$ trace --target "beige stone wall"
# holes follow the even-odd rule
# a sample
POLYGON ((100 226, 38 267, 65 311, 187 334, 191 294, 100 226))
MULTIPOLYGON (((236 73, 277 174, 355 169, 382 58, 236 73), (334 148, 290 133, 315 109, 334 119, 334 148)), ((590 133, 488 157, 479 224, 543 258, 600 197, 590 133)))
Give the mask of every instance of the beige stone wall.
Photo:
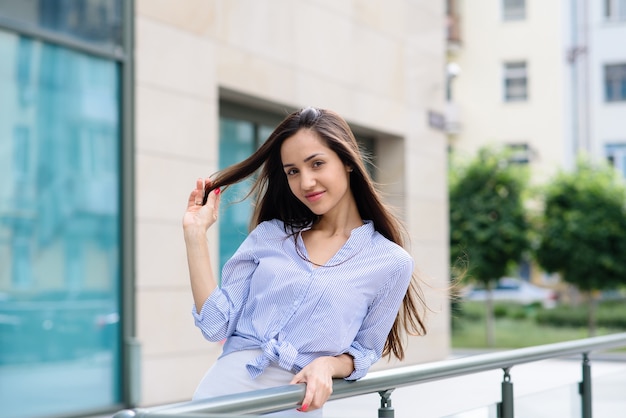
MULTIPOLYGON (((444 92, 444 3, 428 0, 348 1, 260 0, 200 1, 137 0, 136 13, 136 212, 137 238, 136 301, 137 335, 142 347, 141 403, 146 406, 189 399, 199 379, 221 351, 219 345, 206 342, 194 327, 190 312, 192 306, 180 222, 188 193, 197 177, 210 174, 217 169, 218 102, 220 89, 236 92, 274 108, 290 108, 308 105, 331 108, 342 114, 350 123, 371 131, 376 138, 381 170, 380 179, 390 200, 404 216, 411 236, 412 252, 425 279, 433 289, 426 289, 431 307, 429 336, 410 340, 407 362, 412 363, 444 358, 449 353, 448 304, 445 289, 448 275, 448 237, 446 171, 446 142, 442 133, 427 127, 427 110, 441 111, 444 92)), ((217 243, 217 228, 210 231, 210 241, 217 243)), ((213 258, 217 258, 217 245, 213 245, 213 258)))

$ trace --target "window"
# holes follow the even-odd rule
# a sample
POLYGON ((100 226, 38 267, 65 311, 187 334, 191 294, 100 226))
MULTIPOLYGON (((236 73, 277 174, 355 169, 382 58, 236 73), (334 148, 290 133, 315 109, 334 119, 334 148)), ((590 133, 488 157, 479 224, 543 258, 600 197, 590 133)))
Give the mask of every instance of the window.
POLYGON ((605 0, 605 16, 607 20, 614 21, 619 21, 626 20, 626 0, 605 0))
POLYGON ((527 67, 526 62, 511 62, 504 64, 504 100, 508 102, 519 101, 526 101, 528 97, 528 90, 527 67))
POLYGON ((611 102, 626 101, 626 63, 621 64, 605 65, 605 96, 607 102, 611 102))
POLYGON ((622 174, 626 179, 626 142, 621 143, 605 144, 605 154, 609 163, 622 173, 622 174))
POLYGON ((531 151, 529 145, 526 143, 512 143, 506 145, 507 149, 510 154, 509 157, 509 161, 513 163, 520 164, 529 164, 531 157, 531 151))
POLYGON ((117 61, 94 56, 17 33, 0 31, 0 55, 4 64, 0 76, 0 143, 0 305, 0 375, 6 384, 0 389, 0 415, 9 417, 70 416, 119 404, 121 400, 120 370, 121 360, 120 286, 121 282, 120 156, 121 136, 120 106, 121 72, 117 61), (33 393, 46 393, 36 402, 24 402, 33 393))
MULTIPOLYGON (((273 130, 273 126, 277 125, 280 120, 278 118, 276 123, 271 125, 248 119, 241 119, 233 117, 223 116, 224 112, 221 113, 219 128, 220 132, 219 141, 219 168, 223 169, 248 157, 260 146, 273 130)), ((222 195, 221 206, 223 212, 220 216, 222 225, 228 225, 228 228, 220 227, 220 244, 219 248, 220 270, 246 237, 253 209, 250 200, 242 201, 246 196, 253 182, 249 179, 244 182, 229 187, 227 192, 222 195)))
POLYGON ((111 50, 122 46, 122 18, 123 0, 64 0, 26 1, 0 0, 0 8, 2 16, 24 27, 36 27, 72 38, 80 42, 91 44, 100 48, 111 50))
POLYGON ((503 20, 521 20, 525 19, 526 11, 526 4, 525 0, 502 0, 502 4, 503 20))

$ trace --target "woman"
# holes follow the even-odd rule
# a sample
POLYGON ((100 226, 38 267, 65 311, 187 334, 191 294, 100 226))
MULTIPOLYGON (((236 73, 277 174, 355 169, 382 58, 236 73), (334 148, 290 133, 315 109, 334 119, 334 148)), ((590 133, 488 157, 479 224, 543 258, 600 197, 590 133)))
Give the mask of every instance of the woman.
POLYGON ((405 356, 401 332, 422 335, 425 329, 421 313, 423 305, 418 286, 413 274, 413 260, 404 249, 400 224, 382 202, 366 170, 355 138, 346 122, 333 111, 306 107, 287 116, 258 150, 247 159, 218 173, 213 179, 198 180, 189 197, 183 225, 193 297, 195 322, 207 339, 213 341, 226 339, 222 355, 201 381, 194 395, 197 399, 293 383, 306 383, 306 391, 299 411, 305 412, 320 409, 332 393, 332 378, 360 379, 382 355, 405 356), (257 197, 251 232, 224 268, 220 288, 213 276, 205 232, 217 219, 221 189, 253 175, 262 168, 250 193, 257 197))

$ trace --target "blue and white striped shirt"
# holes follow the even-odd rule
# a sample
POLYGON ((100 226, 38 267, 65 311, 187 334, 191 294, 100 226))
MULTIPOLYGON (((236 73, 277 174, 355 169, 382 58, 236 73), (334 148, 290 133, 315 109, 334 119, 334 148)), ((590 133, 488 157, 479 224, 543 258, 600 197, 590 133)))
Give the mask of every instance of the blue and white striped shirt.
POLYGON ((226 340, 222 356, 235 351, 261 348, 264 353, 246 366, 251 376, 256 377, 272 362, 285 369, 297 372, 317 357, 350 354, 354 359, 355 371, 345 379, 354 381, 364 376, 372 364, 380 359, 384 345, 410 281, 413 269, 413 260, 405 250, 376 232, 371 221, 365 221, 364 225, 353 230, 349 239, 325 266, 316 268, 296 252, 296 241, 300 252, 306 256, 306 250, 300 234, 295 241, 285 230, 281 220, 261 222, 248 236, 223 269, 222 284, 207 299, 198 314, 193 308, 195 323, 208 341, 226 340))

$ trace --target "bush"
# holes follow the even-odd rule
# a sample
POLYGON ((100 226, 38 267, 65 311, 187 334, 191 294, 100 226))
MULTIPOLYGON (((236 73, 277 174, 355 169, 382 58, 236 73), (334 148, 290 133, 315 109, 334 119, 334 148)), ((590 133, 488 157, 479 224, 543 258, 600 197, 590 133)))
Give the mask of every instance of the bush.
MULTIPOLYGON (((546 325, 559 327, 586 328, 588 324, 588 307, 584 305, 577 306, 561 305, 551 309, 544 309, 540 304, 522 305, 510 303, 494 302, 494 314, 497 319, 509 319, 516 320, 533 319, 537 325, 546 325)), ((626 301, 622 300, 600 302, 597 311, 597 326, 619 330, 626 330, 626 301)), ((453 326, 458 326, 461 321, 485 321, 485 305, 481 302, 459 302, 455 304, 453 312, 453 326)))
POLYGON ((508 309, 507 305, 499 304, 495 304, 494 307, 494 314, 495 318, 504 318, 508 316, 508 309))
POLYGON ((550 325, 560 327, 586 327, 588 322, 588 309, 582 307, 560 306, 553 309, 540 311, 536 313, 535 319, 538 324, 545 325, 550 325))
MULTIPOLYGON (((471 321, 485 321, 486 308, 484 302, 466 302, 460 301, 452 305, 452 312, 453 322, 462 320, 471 321)), ((498 302, 494 302, 494 314, 495 318, 525 319, 534 316, 534 311, 540 308, 540 305, 521 305, 513 303, 498 302)))
MULTIPOLYGON (((537 312, 535 319, 538 324, 565 327, 586 327, 588 323, 588 306, 584 305, 578 306, 561 305, 549 310, 541 310, 537 312)), ((626 330, 626 304, 622 302, 613 301, 599 304, 596 316, 597 325, 601 327, 626 330)))

